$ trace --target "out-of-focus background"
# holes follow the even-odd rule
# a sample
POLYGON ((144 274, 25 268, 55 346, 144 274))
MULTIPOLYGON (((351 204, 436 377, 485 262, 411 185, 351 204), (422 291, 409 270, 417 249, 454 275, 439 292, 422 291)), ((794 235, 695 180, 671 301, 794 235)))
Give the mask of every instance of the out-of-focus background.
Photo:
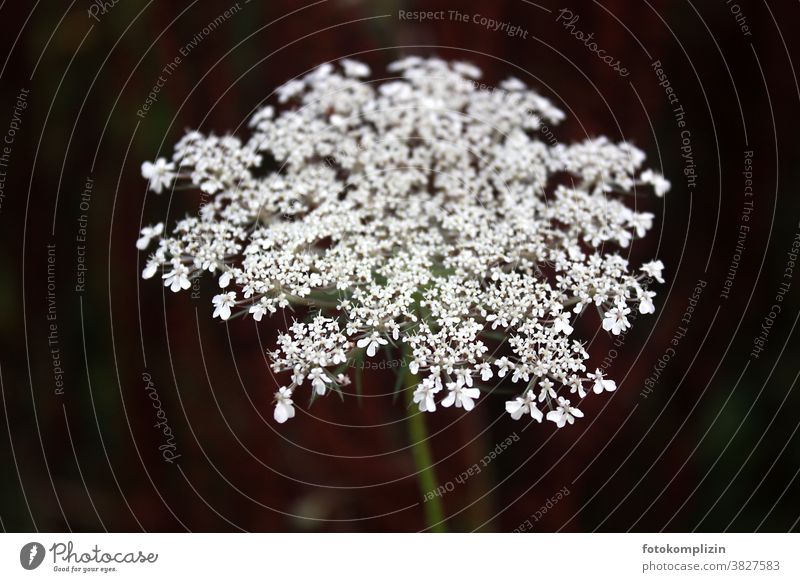
MULTIPOLYGON (((797 530, 800 458, 797 337, 799 270, 790 253, 800 230, 798 124, 797 3, 746 1, 508 1, 413 2, 380 0, 145 2, 65 2, 0 4, 2 98, 0 102, 0 396, 0 524, 8 531, 416 531, 426 527, 401 407, 383 398, 364 398, 360 405, 327 397, 283 427, 272 421, 273 379, 264 356, 285 321, 235 320, 226 325, 210 318, 213 282, 206 279, 192 297, 167 295, 157 282, 141 282, 142 256, 134 246, 140 226, 197 211, 198 195, 186 191, 154 196, 140 175, 140 163, 166 154, 186 130, 244 133, 248 116, 280 84, 322 63, 348 56, 367 62, 379 76, 387 63, 408 53, 471 61, 483 69, 487 86, 512 75, 521 78, 569 114, 553 135, 563 143, 603 134, 638 144, 673 183, 666 198, 637 200, 657 217, 654 231, 633 250, 634 260, 657 255, 667 266, 653 317, 640 317, 622 345, 589 329, 593 365, 607 364, 620 387, 611 397, 586 401, 587 419, 566 430, 511 420, 503 411, 502 396, 490 396, 471 413, 447 409, 428 416, 437 475, 449 487, 443 498, 450 531, 780 531, 797 530), (626 68, 627 77, 612 69, 572 32, 583 31, 626 68), (442 19, 419 21, 405 15, 414 10, 445 11, 442 19), (512 443, 483 468, 482 459, 510 436, 512 443), (150 110, 140 111, 161 75, 164 81, 150 110), (745 195, 747 159, 752 162, 752 197, 745 195), (460 483, 456 478, 477 463, 484 469, 460 483), (492 30, 483 18, 508 25, 492 30)), ((390 370, 365 374, 365 393, 380 394, 393 379, 390 370)))

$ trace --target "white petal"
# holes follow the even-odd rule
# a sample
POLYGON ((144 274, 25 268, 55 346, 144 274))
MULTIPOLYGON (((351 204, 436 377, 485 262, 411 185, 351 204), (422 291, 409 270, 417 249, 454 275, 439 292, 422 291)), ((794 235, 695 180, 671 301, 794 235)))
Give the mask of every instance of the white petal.
POLYGON ((511 401, 507 401, 505 404, 505 409, 509 414, 513 414, 519 411, 522 407, 522 403, 525 402, 520 398, 515 399, 517 400, 511 401))
POLYGON ((276 403, 274 411, 274 419, 279 423, 283 423, 287 421, 290 416, 286 406, 282 403, 276 403))
POLYGON ((477 388, 465 388, 461 390, 462 395, 472 399, 477 399, 480 395, 480 390, 477 388))
POLYGON ((157 263, 153 263, 146 266, 142 273, 142 279, 150 279, 156 274, 158 267, 157 263))

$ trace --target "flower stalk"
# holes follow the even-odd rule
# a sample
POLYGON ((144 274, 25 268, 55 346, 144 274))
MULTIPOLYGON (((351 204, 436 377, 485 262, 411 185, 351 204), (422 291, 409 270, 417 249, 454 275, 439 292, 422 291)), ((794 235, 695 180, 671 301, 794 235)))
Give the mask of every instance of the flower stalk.
POLYGON ((409 357, 405 357, 403 366, 399 369, 398 373, 403 375, 403 383, 407 406, 407 427, 412 454, 417 472, 419 488, 422 496, 427 530, 439 533, 446 532, 443 505, 440 497, 434 494, 439 486, 435 471, 428 433, 424 413, 419 411, 413 400, 414 389, 418 383, 417 379, 410 371, 408 365, 409 357))

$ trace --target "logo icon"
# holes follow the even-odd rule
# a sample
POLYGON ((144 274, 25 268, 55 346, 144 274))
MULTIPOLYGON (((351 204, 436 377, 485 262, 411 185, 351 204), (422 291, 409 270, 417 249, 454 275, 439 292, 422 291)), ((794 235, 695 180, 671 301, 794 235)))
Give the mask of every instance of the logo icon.
POLYGON ((30 542, 23 546, 20 552, 20 562, 23 568, 27 570, 32 570, 41 565, 45 557, 45 549, 42 544, 35 542, 30 542))

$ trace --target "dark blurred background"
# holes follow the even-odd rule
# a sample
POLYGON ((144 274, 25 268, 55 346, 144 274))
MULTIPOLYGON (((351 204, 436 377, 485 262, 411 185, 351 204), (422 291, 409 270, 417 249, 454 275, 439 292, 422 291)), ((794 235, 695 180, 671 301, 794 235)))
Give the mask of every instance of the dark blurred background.
MULTIPOLYGON (((585 402, 586 419, 567 430, 513 421, 503 411, 503 396, 487 396, 472 414, 447 409, 428 416, 438 479, 451 482, 512 434, 520 437, 479 473, 443 496, 449 530, 512 531, 780 531, 797 530, 800 458, 797 319, 800 278, 788 254, 798 233, 798 79, 791 60, 800 56, 795 26, 800 17, 798 3, 746 1, 487 1, 431 2, 328 0, 318 1, 90 2, 86 1, 0 4, 2 39, 0 135, 5 136, 0 215, 0 374, 2 381, 0 424, 0 522, 8 531, 416 531, 426 527, 400 404, 369 396, 357 404, 327 397, 282 427, 272 421, 273 379, 264 357, 285 321, 234 320, 227 326, 210 318, 213 282, 205 279, 194 297, 166 294, 157 281, 141 282, 142 255, 133 247, 142 223, 171 222, 199 205, 196 193, 149 194, 138 170, 142 161, 166 155, 187 129, 243 133, 247 116, 281 83, 327 61, 349 56, 365 61, 381 76, 388 61, 415 53, 470 61, 483 68, 487 85, 517 75, 569 114, 554 135, 564 143, 602 134, 635 142, 674 184, 666 198, 640 197, 636 203, 657 215, 656 228, 633 250, 633 262, 657 255, 667 266, 653 316, 640 318, 621 346, 596 330, 598 321, 586 321, 593 367, 606 364, 620 386, 615 394, 585 402), (562 7, 580 16, 576 24, 631 72, 623 79, 556 21, 562 7), (136 115, 160 74, 198 35, 202 37, 177 66, 145 116, 136 115), (458 10, 471 20, 412 21, 399 18, 399 10, 458 10), (153 393, 174 436, 174 461, 165 462, 153 393), (471 21, 473 14, 522 27, 514 38, 471 21), (679 101, 671 106, 652 64, 659 60, 679 101), (753 197, 745 197, 745 152, 752 152, 753 197), (685 127, 679 129, 674 108, 683 106, 685 127), (767 338, 759 354, 752 353, 759 334, 767 338)), ((394 381, 389 371, 365 375, 365 394, 380 394, 394 381)))

